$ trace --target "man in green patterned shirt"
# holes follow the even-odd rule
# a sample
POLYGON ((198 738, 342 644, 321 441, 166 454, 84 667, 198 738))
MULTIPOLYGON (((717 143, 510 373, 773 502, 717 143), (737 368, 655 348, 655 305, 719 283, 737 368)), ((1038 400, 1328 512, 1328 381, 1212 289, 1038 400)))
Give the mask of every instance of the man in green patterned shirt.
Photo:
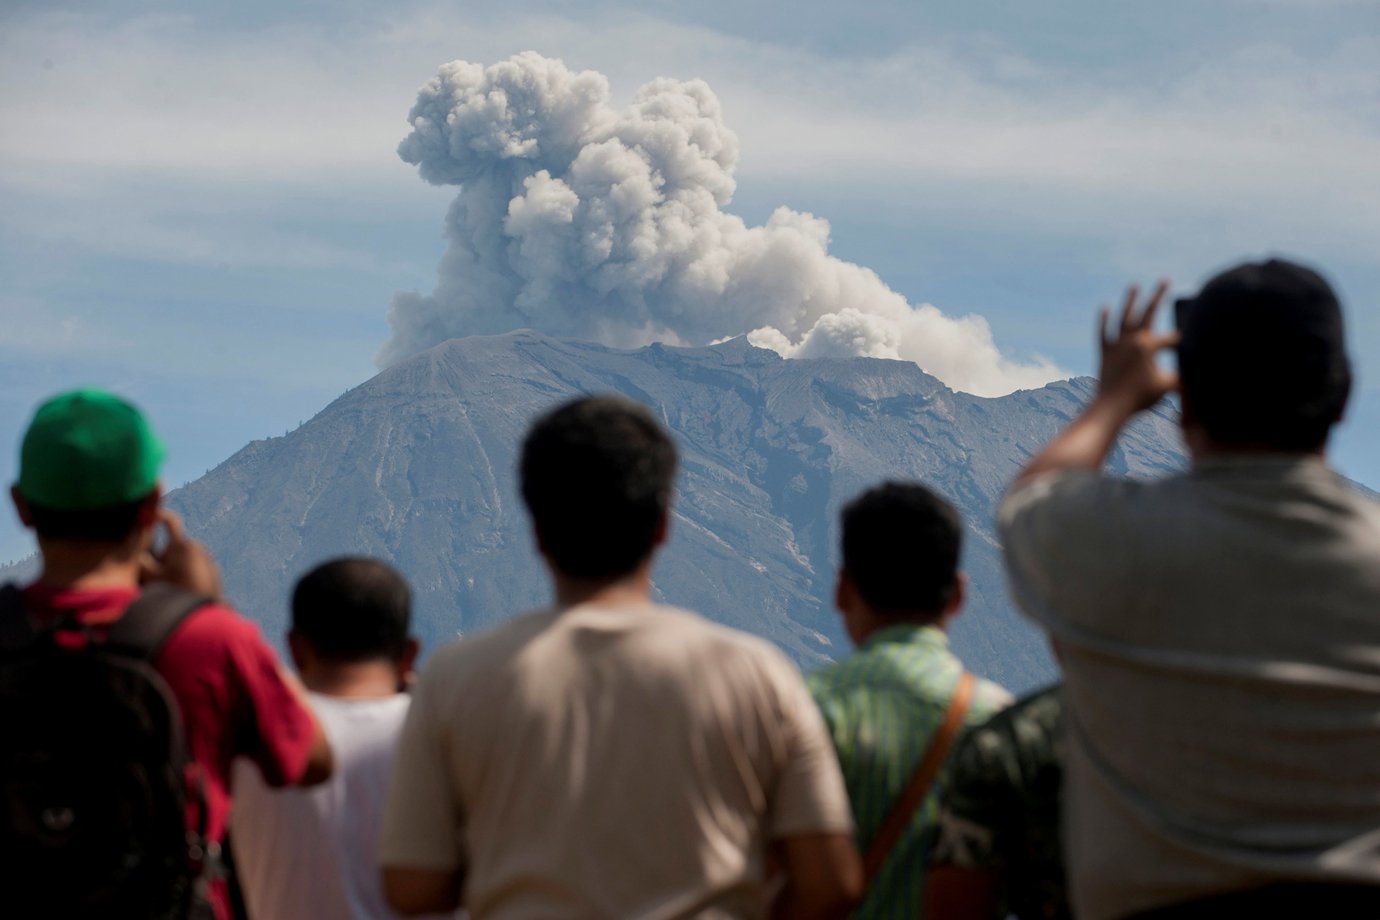
MULTIPOLYGON (((967 578, 958 570, 962 523, 952 506, 929 489, 916 483, 890 482, 867 491, 842 510, 842 562, 835 599, 857 653, 809 675, 808 682, 828 726, 841 763, 856 822, 860 846, 865 852, 900 796, 945 717, 951 695, 964 668, 948 647, 946 626, 962 607, 967 578)), ((920 915, 927 854, 936 835, 938 798, 933 786, 887 858, 855 918, 914 918, 920 915)), ((1011 701, 1005 690, 989 681, 979 681, 965 724, 980 724, 1011 701)))

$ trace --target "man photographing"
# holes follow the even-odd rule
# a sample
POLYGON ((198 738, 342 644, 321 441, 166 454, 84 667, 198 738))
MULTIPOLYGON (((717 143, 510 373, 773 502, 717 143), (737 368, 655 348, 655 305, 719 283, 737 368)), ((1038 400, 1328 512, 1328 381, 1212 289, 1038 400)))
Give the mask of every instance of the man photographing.
POLYGON ((1069 879, 1076 916, 1380 916, 1380 684, 1380 509, 1326 465, 1325 444, 1345 408, 1351 385, 1340 304, 1325 280, 1307 267, 1274 259, 1239 266, 1210 280, 1196 296, 1177 304, 1177 330, 1163 334, 1153 327, 1168 287, 1161 282, 1144 305, 1132 287, 1113 332, 1103 310, 1099 385, 1091 404, 1022 469, 1001 506, 1000 523, 1012 586, 1023 609, 1048 631, 1064 671, 1069 729, 1065 814, 1069 879), (1124 425, 1177 389, 1191 469, 1150 484, 1113 479, 1100 471, 1124 425), (1159 365, 1160 352, 1177 349, 1178 374, 1159 365))
POLYGON ((103 390, 83 389, 57 395, 39 407, 22 441, 19 479, 10 492, 21 521, 37 533, 41 574, 28 586, 6 585, 0 596, 0 794, 10 810, 0 826, 0 859, 6 916, 27 918, 227 916, 226 892, 216 859, 230 812, 230 772, 233 759, 248 756, 274 785, 320 783, 332 770, 330 748, 296 681, 285 672, 256 627, 221 601, 219 570, 204 547, 187 536, 178 516, 162 506, 159 474, 165 450, 140 410, 103 390))

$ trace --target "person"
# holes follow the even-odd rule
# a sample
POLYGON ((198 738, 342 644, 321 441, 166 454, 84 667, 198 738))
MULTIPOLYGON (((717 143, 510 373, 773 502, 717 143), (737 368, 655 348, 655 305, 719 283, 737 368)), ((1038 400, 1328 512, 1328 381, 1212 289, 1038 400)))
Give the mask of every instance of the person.
MULTIPOLYGON (((807 678, 841 762, 862 848, 870 852, 940 731, 965 668, 949 649, 946 629, 963 605, 967 579, 959 570, 962 523, 954 507, 919 482, 887 482, 863 493, 841 511, 842 564, 836 583, 836 602, 846 630, 857 650, 850 656, 814 672, 807 678)), ((856 917, 916 917, 921 907, 926 853, 933 842, 937 809, 936 784, 931 783, 888 853, 884 855, 856 917)), ((999 685, 980 679, 961 724, 976 725, 1010 702, 1010 696, 999 685)))
MULTIPOLYGON (((206 598, 174 626, 150 661, 175 701, 201 802, 187 814, 188 830, 204 837, 212 858, 224 838, 231 805, 230 776, 232 761, 240 755, 253 759, 269 783, 311 785, 326 779, 332 767, 331 750, 296 681, 283 670, 256 627, 221 599, 219 570, 205 547, 188 537, 180 517, 162 505, 159 472, 166 450, 141 412, 127 401, 103 390, 87 388, 61 393, 39 406, 22 440, 19 476, 10 493, 22 523, 36 532, 42 568, 36 580, 22 589, 17 609, 6 611, 8 629, 56 630, 61 639, 83 648, 119 631, 125 614, 141 595, 141 585, 171 584, 206 598)), ((218 917, 227 917, 228 905, 224 881, 217 878, 203 896, 218 917)), ((45 814, 45 822, 60 826, 66 819, 45 814)), ((48 700, 33 700, 40 719, 48 700)), ((81 764, 65 764, 57 769, 81 769, 81 764)), ((80 885, 74 866, 70 884, 80 885)))
POLYGON ((652 560, 667 535, 677 451, 648 410, 621 397, 593 395, 563 405, 534 422, 520 453, 521 490, 555 594, 555 604, 438 650, 420 677, 402 735, 384 822, 381 856, 387 898, 401 914, 453 909, 462 899, 475 920, 558 916, 664 918, 697 917, 833 917, 846 915, 861 884, 846 795, 823 724, 795 667, 769 643, 652 601, 652 560))
POLYGON ((334 752, 337 770, 327 783, 305 790, 271 791, 252 763, 238 762, 234 775, 235 803, 231 836, 235 863, 249 916, 257 920, 294 920, 308 916, 325 920, 385 920, 396 916, 385 903, 377 869, 377 849, 383 805, 397 740, 409 704, 408 687, 419 643, 409 635, 411 594, 404 577, 380 560, 348 557, 331 560, 312 569, 297 582, 291 598, 291 627, 286 638, 291 655, 334 752))
POLYGON ((1096 393, 1084 410, 1029 461, 1013 483, 999 511, 1011 585, 1021 606, 1048 631, 1063 669, 1069 729, 1065 816, 1068 868, 1075 915, 1093 918, 1130 916, 1380 916, 1380 553, 1380 508, 1330 468, 1324 457, 1330 433, 1343 414, 1351 383, 1340 303, 1320 274, 1294 262, 1275 259, 1232 267, 1175 306, 1176 331, 1160 333, 1153 324, 1168 287, 1161 281, 1143 307, 1135 287, 1127 293, 1116 332, 1102 310, 1101 366, 1096 393), (1126 424, 1177 389, 1191 469, 1157 482, 1132 482, 1104 475, 1101 468, 1126 424), (1158 363, 1159 352, 1177 349, 1178 375, 1158 363))
POLYGON ((938 840, 930 856, 925 891, 925 916, 941 916, 952 920, 1000 920, 1009 916, 1024 920, 1066 920, 1072 916, 1067 897, 1060 826, 1064 759, 1062 688, 1056 685, 1025 697, 967 734, 955 749, 938 819, 938 840))

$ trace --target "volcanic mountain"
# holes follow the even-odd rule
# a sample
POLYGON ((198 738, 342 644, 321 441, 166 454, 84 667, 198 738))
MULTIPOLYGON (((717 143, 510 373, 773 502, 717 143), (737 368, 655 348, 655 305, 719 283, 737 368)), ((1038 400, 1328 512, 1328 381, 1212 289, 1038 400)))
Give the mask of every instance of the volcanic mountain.
MULTIPOLYGON (((837 517, 840 506, 863 489, 888 477, 921 479, 949 497, 966 517, 965 567, 971 577, 969 603, 953 629, 956 648, 971 668, 1020 690, 1053 676, 1043 641, 1012 611, 993 527, 994 506, 1020 463, 1075 413, 1091 394, 1085 378, 990 399, 952 391, 911 362, 864 358, 787 360, 738 340, 706 348, 648 347, 627 351, 522 332, 453 340, 397 364, 337 399, 300 428, 282 437, 253 442, 199 480, 171 493, 170 502, 209 545, 224 568, 228 595, 276 638, 284 629, 288 593, 294 578, 316 562, 343 553, 373 554, 398 566, 414 584, 418 631, 428 645, 486 627, 548 600, 548 590, 515 484, 515 454, 528 422, 538 413, 580 393, 616 391, 648 404, 674 434, 683 457, 670 541, 653 575, 657 597, 771 639, 806 668, 849 650, 831 601, 837 558, 837 517)), ((1109 463, 1114 471, 1134 476, 1158 476, 1184 463, 1170 409, 1159 409, 1128 430, 1109 463)))

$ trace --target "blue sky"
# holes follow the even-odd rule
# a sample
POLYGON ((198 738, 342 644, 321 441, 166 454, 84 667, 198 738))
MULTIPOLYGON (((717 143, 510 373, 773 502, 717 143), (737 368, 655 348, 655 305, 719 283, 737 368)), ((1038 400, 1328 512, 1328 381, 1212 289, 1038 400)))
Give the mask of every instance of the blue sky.
MULTIPOLYGON (((986 318, 998 346, 1015 360, 1049 359, 1072 374, 1092 371, 1091 324, 1097 304, 1117 298, 1125 282, 1169 275, 1184 290, 1236 259, 1280 251, 1318 264, 1338 286, 1348 309, 1361 390, 1334 452, 1343 471, 1375 487, 1380 480, 1380 3, 1373 0, 1166 0, 1160 3, 577 3, 442 4, 304 3, 67 3, 19 1, 0 11, 0 401, 0 427, 12 445, 41 397, 78 382, 113 386, 146 405, 170 443, 169 485, 197 477, 252 439, 280 435, 371 374, 394 291, 434 287, 444 213, 455 190, 427 186, 394 153, 419 86, 455 57, 488 64, 529 48, 608 75, 616 105, 658 75, 708 80, 742 144, 732 211, 757 224, 783 204, 830 220, 833 254, 869 267, 912 303, 986 318)), ((0 558, 23 554, 26 544, 9 519, 0 525, 0 558)), ((14 477, 14 448, 0 453, 0 476, 14 477)))

